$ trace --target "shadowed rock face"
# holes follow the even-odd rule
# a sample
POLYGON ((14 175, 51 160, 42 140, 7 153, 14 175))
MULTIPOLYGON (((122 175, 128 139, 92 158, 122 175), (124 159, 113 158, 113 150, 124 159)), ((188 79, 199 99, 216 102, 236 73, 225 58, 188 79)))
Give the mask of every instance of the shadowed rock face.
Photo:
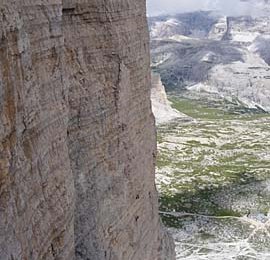
POLYGON ((270 65, 270 49, 269 51, 270 45, 270 36, 268 35, 264 36, 257 37, 253 44, 251 46, 251 50, 255 51, 258 55, 259 54, 262 59, 269 65, 270 65))
POLYGON ((150 103, 149 41, 145 15, 145 0, 129 1, 62 1, 58 0, 38 1, 12 1, 2 0, 0 6, 0 187, 0 259, 146 259, 174 259, 173 243, 167 234, 163 232, 159 221, 157 197, 154 181, 154 169, 156 149, 154 123, 150 103))
POLYGON ((209 76, 209 71, 218 64, 229 64, 239 60, 243 60, 241 52, 233 45, 229 45, 225 42, 221 42, 205 40, 198 41, 189 39, 179 42, 165 39, 163 40, 151 40, 152 58, 152 65, 153 69, 160 73, 163 82, 169 90, 177 88, 180 89, 188 85, 192 85, 200 82, 207 81, 209 76))

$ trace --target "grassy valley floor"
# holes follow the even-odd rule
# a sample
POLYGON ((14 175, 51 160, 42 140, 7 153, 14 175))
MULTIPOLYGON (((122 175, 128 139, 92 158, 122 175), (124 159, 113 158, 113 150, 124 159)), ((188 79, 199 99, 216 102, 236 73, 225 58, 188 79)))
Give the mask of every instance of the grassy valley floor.
POLYGON ((190 116, 190 120, 179 120, 158 127, 158 149, 157 176, 156 180, 160 195, 160 213, 165 224, 172 232, 176 241, 177 259, 190 260, 206 259, 211 260, 228 260, 232 259, 243 260, 255 259, 262 260, 270 259, 270 115, 258 110, 245 108, 236 101, 226 101, 218 99, 190 99, 186 97, 172 96, 171 100, 174 108, 190 116))

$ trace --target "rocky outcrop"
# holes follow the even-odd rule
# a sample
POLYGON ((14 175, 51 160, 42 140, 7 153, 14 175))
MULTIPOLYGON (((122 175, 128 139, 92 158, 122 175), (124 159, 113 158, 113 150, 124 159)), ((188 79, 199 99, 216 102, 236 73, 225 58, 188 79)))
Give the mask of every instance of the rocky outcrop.
POLYGON ((156 152, 154 123, 150 103, 150 79, 148 37, 145 14, 145 0, 129 1, 91 1, 65 0, 29 1, 2 0, 0 4, 0 166, 0 260, 23 259, 87 259, 96 260, 109 259, 113 260, 140 259, 174 259, 173 242, 162 229, 158 215, 157 195, 154 183, 154 169, 156 152))
POLYGON ((221 17, 220 17, 218 21, 213 26, 211 30, 208 35, 208 38, 212 40, 221 40, 225 38, 228 32, 228 18, 225 16, 221 17))
POLYGON ((161 124, 166 123, 172 120, 179 119, 188 119, 188 116, 187 116, 172 108, 170 101, 168 100, 164 85, 162 84, 161 79, 159 74, 153 72, 151 75, 151 94, 152 110, 156 120, 156 124, 161 124))

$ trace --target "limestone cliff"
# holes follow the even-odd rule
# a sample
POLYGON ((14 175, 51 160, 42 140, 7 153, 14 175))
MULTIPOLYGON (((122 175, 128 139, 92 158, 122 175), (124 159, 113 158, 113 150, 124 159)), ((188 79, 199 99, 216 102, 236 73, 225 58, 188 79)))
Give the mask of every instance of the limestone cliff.
POLYGON ((160 124, 166 123, 172 120, 179 119, 192 120, 188 116, 172 108, 170 101, 168 99, 165 89, 164 85, 163 85, 159 74, 155 72, 151 73, 151 96, 152 110, 155 117, 156 123, 157 125, 160 124))
POLYGON ((150 98, 149 42, 145 14, 145 0, 103 0, 45 0, 1 0, 0 5, 0 260, 76 259, 107 260, 146 259, 174 259, 173 244, 167 234, 163 232, 158 215, 157 195, 154 183, 154 168, 156 152, 154 122, 151 111, 150 98))

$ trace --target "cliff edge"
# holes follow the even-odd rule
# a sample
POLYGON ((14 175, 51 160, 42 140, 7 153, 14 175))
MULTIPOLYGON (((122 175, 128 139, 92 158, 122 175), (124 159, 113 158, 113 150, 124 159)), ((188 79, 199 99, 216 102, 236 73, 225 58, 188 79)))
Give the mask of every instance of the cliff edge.
POLYGON ((117 0, 113 1, 77 0, 26 0, 22 1, 2 0, 0 4, 0 260, 90 259, 95 260, 133 260, 174 259, 173 243, 168 235, 163 231, 159 220, 157 194, 154 182, 156 147, 155 127, 150 102, 150 79, 149 42, 146 19, 145 0, 117 0))
POLYGON ((168 99, 166 91, 159 74, 157 73, 152 72, 151 75, 151 96, 152 110, 155 117, 155 120, 157 125, 167 123, 174 120, 178 119, 185 120, 192 120, 188 116, 182 113, 181 113, 177 110, 172 108, 171 103, 168 99))

